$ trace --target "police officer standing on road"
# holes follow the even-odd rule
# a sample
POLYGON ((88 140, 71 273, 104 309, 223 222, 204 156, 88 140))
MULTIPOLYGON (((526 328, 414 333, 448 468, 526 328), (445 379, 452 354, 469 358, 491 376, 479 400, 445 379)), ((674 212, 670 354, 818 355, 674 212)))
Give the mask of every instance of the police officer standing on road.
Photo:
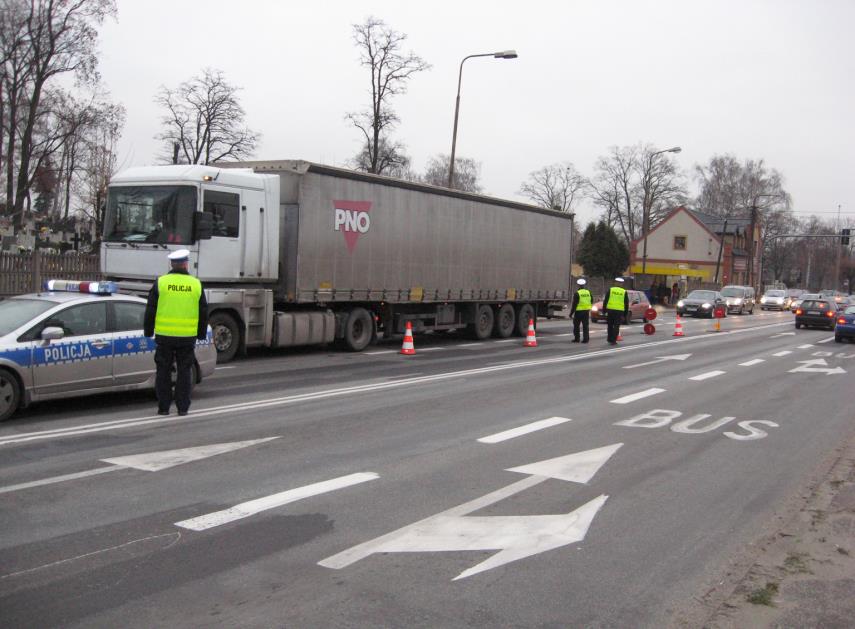
POLYGON ((616 345, 620 330, 620 323, 627 316, 629 309, 629 303, 627 291, 623 288, 624 278, 617 277, 614 284, 609 290, 604 301, 604 305, 607 316, 607 342, 612 345, 616 345))
POLYGON ((202 340, 207 336, 207 304, 200 280, 188 274, 190 252, 186 249, 180 249, 169 254, 171 269, 168 274, 158 277, 148 296, 144 324, 144 334, 148 337, 154 336, 156 345, 155 357, 156 369, 155 389, 158 402, 158 414, 167 416, 173 399, 172 366, 177 363, 174 399, 179 415, 186 415, 189 409, 192 384, 192 367, 195 359, 194 350, 197 339, 202 340))
POLYGON ((583 278, 576 280, 579 287, 574 295, 570 311, 570 314, 573 318, 573 332, 574 338, 572 342, 576 343, 580 342, 580 324, 582 328, 582 343, 589 343, 589 317, 592 304, 592 296, 589 290, 585 286, 587 281, 583 278))

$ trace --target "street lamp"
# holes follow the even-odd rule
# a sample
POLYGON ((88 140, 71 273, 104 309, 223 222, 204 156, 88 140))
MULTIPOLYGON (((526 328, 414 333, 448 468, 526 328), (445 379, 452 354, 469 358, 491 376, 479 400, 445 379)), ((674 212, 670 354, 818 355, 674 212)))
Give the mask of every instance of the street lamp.
MULTIPOLYGON (((650 200, 646 197, 644 201, 642 222, 643 242, 642 269, 642 275, 646 275, 647 245, 647 238, 649 230, 649 224, 650 200)), ((682 149, 678 146, 676 146, 671 148, 651 153, 649 157, 650 169, 652 165, 654 157, 660 154, 669 153, 680 153, 682 149)))
POLYGON ((468 59, 478 57, 486 57, 490 56, 499 59, 515 59, 519 55, 513 50, 498 51, 500 52, 475 54, 464 57, 460 65, 455 110, 453 132, 448 181, 448 187, 452 188, 453 182, 456 146, 456 141, 460 100, 463 64, 468 59))

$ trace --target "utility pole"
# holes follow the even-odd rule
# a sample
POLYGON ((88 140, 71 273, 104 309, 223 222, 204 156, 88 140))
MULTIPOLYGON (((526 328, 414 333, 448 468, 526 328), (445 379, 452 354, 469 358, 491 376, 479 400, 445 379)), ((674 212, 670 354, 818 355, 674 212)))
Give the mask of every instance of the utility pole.
POLYGON ((719 281, 719 272, 724 242, 727 232, 728 217, 725 217, 723 227, 718 255, 717 260, 714 281, 717 285, 719 281))
MULTIPOLYGON (((843 247, 841 239, 836 241, 836 257, 834 281, 834 291, 839 290, 839 277, 840 271, 841 251, 843 247)), ((840 219, 841 205, 838 203, 838 208, 835 229, 835 234, 840 234, 840 219)))

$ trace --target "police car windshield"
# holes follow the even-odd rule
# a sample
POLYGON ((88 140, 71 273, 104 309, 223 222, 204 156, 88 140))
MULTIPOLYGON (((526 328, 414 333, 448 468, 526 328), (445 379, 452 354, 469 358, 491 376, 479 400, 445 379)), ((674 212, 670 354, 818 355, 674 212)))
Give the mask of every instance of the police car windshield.
POLYGON ((35 299, 16 298, 0 301, 0 336, 4 336, 26 324, 34 318, 57 305, 54 301, 35 299))
POLYGON ((105 219, 104 240, 110 242, 173 244, 190 244, 192 239, 193 216, 197 208, 197 192, 194 186, 116 186, 109 189, 105 219))

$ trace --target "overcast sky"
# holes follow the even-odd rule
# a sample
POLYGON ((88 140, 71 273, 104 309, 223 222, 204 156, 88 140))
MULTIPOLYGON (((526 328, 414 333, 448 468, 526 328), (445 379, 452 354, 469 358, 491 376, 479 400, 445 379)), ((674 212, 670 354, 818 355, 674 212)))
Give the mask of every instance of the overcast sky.
MULTIPOLYGON (((256 159, 303 159, 343 166, 360 148, 360 134, 343 116, 370 103, 368 72, 359 65, 351 27, 372 14, 408 37, 408 47, 434 66, 413 78, 408 91, 393 102, 402 122, 393 135, 407 146, 415 170, 422 171, 430 155, 450 152, 458 66, 463 56, 512 48, 520 54, 517 60, 471 59, 464 67, 457 154, 480 161, 485 193, 519 200, 518 189, 529 173, 553 162, 571 161, 582 174, 591 175, 595 160, 612 146, 648 142, 661 149, 679 145, 684 151, 673 159, 688 173, 715 154, 732 153, 740 159, 760 157, 783 174, 797 212, 832 218, 839 204, 855 218, 855 37, 855 3, 851 0, 643 0, 519 2, 469 0, 422 2, 207 0, 118 0, 118 21, 108 21, 101 30, 101 74, 113 99, 126 105, 127 121, 120 147, 122 166, 148 165, 156 162, 161 113, 152 100, 160 85, 173 87, 209 67, 223 70, 228 80, 239 87, 249 126, 263 135, 256 159)), ((595 216, 589 202, 579 206, 583 221, 595 216)))

